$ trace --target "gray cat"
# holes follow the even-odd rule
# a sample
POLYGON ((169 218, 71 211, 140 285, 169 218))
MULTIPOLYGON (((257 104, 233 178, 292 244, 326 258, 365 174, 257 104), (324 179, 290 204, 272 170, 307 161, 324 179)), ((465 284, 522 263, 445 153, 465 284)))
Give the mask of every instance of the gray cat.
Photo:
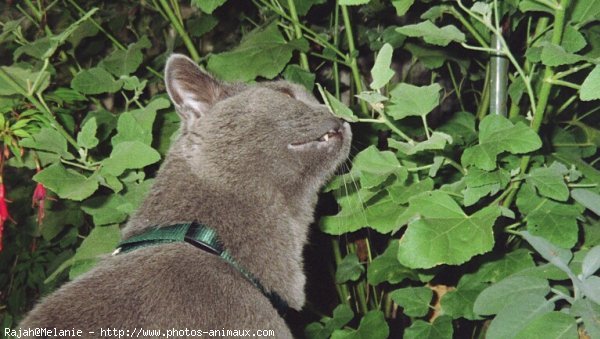
MULTIPOLYGON (((131 239, 158 227, 197 221, 215 230, 220 242, 235 263, 228 262, 221 257, 187 242, 177 242, 141 247, 106 258, 88 273, 68 283, 41 301, 20 324, 20 328, 49 328, 81 330, 84 337, 112 336, 106 329, 116 329, 133 336, 142 329, 177 330, 179 335, 192 337, 192 330, 251 330, 273 330, 276 338, 291 338, 292 334, 277 309, 283 303, 298 311, 305 302, 302 252, 320 188, 335 169, 348 155, 351 138, 349 125, 332 116, 327 109, 301 87, 284 81, 267 82, 251 85, 222 83, 200 70, 194 62, 182 55, 173 55, 168 59, 165 73, 167 90, 182 120, 180 137, 173 144, 157 176, 150 193, 123 230, 123 239, 131 239)), ((212 332, 227 335, 233 332, 212 332)))

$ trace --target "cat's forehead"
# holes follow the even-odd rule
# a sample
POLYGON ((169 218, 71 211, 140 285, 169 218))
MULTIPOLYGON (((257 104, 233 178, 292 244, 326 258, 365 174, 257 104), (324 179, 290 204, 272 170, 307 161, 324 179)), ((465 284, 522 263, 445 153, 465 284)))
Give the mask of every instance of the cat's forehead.
POLYGON ((257 84, 257 87, 270 89, 276 91, 281 92, 285 94, 296 99, 304 102, 308 104, 319 104, 318 100, 311 94, 313 93, 308 92, 304 86, 287 81, 283 80, 272 81, 264 82, 257 84))

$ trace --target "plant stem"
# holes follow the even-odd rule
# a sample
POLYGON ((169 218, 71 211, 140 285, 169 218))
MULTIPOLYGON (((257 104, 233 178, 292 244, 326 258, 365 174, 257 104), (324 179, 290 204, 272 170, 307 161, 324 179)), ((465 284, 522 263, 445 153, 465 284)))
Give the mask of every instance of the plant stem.
MULTIPOLYGON (((343 5, 340 5, 343 20, 347 39, 348 41, 349 54, 347 58, 349 58, 349 62, 354 81, 357 94, 362 92, 363 88, 360 73, 358 67, 356 56, 358 52, 355 47, 354 40, 350 18, 347 6, 343 5)), ((360 100, 360 105, 362 113, 366 115, 368 114, 368 108, 365 101, 360 100)))
POLYGON ((50 121, 50 125, 63 135, 70 144, 77 149, 78 145, 76 141, 62 126, 56 119, 50 110, 31 94, 23 88, 17 83, 0 67, 0 78, 10 85, 13 89, 23 96, 28 100, 50 121))
POLYGON ((490 48, 489 44, 479 33, 471 24, 470 22, 466 20, 462 14, 454 7, 452 6, 448 6, 449 8, 448 10, 450 14, 451 14, 457 19, 461 22, 461 23, 471 34, 478 42, 481 46, 485 48, 490 48))
MULTIPOLYGON (((301 39, 303 36, 301 27, 299 25, 299 20, 294 0, 288 0, 288 5, 290 12, 290 16, 294 19, 292 22, 295 32, 296 38, 301 39)), ((309 66, 308 59, 306 53, 301 51, 300 54, 300 63, 302 68, 309 71, 309 66)))
MULTIPOLYGON (((340 302, 345 304, 351 307, 349 290, 347 284, 336 284, 336 288, 340 299, 340 302)), ((340 249, 340 245, 339 240, 334 238, 332 241, 332 245, 336 267, 338 267, 342 260, 340 249)))
POLYGON ((190 37, 185 30, 183 26, 181 21, 177 18, 171 7, 167 2, 167 0, 159 0, 159 1, 163 8, 171 23, 182 39, 191 57, 195 62, 199 62, 201 58, 190 37))

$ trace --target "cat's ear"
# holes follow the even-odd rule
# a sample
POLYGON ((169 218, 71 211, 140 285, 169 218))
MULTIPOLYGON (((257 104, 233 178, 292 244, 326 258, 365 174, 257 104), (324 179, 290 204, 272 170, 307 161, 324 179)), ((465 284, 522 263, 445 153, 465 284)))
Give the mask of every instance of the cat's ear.
POLYGON ((200 118, 207 113, 210 108, 218 101, 224 89, 224 85, 210 75, 201 70, 194 61, 181 54, 173 54, 168 58, 165 69, 165 82, 168 93, 178 112, 182 118, 184 124, 190 124, 195 120, 200 118))

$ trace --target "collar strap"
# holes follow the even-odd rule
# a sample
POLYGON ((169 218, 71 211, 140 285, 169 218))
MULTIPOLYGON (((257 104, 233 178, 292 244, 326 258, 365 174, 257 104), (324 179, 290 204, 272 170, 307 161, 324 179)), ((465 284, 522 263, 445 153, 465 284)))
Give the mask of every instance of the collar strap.
POLYGON ((155 228, 143 233, 129 238, 121 242, 114 254, 129 252, 139 248, 175 242, 186 242, 196 247, 212 254, 218 256, 238 271, 254 286, 264 295, 267 297, 280 316, 284 317, 289 307, 287 303, 280 295, 273 291, 268 291, 253 274, 237 263, 231 255, 223 246, 215 230, 205 225, 194 222, 192 223, 176 224, 163 227, 155 228))

